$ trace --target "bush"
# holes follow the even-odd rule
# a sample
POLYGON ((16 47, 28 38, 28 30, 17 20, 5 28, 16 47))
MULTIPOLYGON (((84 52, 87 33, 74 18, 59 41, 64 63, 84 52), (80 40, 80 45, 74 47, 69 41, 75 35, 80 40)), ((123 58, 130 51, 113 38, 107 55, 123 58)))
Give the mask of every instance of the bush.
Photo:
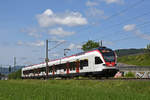
POLYGON ((125 78, 126 77, 134 78, 135 76, 136 75, 132 72, 129 72, 125 74, 125 78))
POLYGON ((21 69, 8 75, 8 79, 21 79, 21 69))

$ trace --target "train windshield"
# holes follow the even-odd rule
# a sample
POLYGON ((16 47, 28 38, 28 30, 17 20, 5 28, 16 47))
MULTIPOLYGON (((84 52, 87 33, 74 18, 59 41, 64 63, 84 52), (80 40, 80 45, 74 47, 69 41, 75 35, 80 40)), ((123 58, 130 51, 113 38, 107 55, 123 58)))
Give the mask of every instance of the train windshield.
POLYGON ((104 49, 99 51, 101 52, 103 56, 105 61, 108 62, 115 62, 115 56, 114 52, 110 49, 104 49))

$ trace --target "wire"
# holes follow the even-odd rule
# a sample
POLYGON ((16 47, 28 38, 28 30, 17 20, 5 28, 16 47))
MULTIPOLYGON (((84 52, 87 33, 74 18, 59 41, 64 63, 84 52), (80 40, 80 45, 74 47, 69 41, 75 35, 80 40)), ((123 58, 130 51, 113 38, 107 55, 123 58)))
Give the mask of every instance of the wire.
POLYGON ((53 48, 54 49, 65 42, 67 41, 63 41, 59 43, 52 48, 49 49, 50 52, 53 48))
MULTIPOLYGON (((130 9, 135 7, 145 1, 146 0, 138 0, 140 1, 136 2, 128 7, 120 11, 113 14, 109 17, 108 16, 107 20, 104 21, 106 22, 111 19, 121 14, 122 13, 123 13, 129 10, 130 9)), ((77 32, 81 32, 83 29, 82 28, 77 31, 77 32)), ((87 29, 89 29, 90 26, 89 26, 84 29, 84 30, 87 29)), ((104 23, 103 21, 102 23, 104 23)))
POLYGON ((135 7, 145 1, 146 0, 139 0, 139 1, 135 3, 124 9, 110 16, 107 20, 107 21, 113 18, 114 17, 118 16, 119 15, 122 13, 123 13, 129 10, 130 9, 135 7))
MULTIPOLYGON (((141 24, 137 24, 136 27, 141 28, 143 28, 138 26, 143 26, 145 29, 146 26, 144 25, 150 24, 150 21, 146 22, 145 22, 141 24)), ((123 32, 123 30, 119 30, 121 31, 112 32, 114 33, 109 33, 109 36, 115 34, 115 35, 120 34, 124 33, 123 32)), ((108 39, 108 34, 104 35, 100 37, 103 38, 107 37, 108 39)), ((100 39, 96 39, 94 40, 98 40, 100 39)))
MULTIPOLYGON (((121 22, 117 24, 111 25, 108 27, 107 26, 107 30, 103 30, 100 32, 104 32, 109 30, 113 28, 114 27, 124 24, 124 22, 127 22, 135 20, 142 17, 150 14, 150 12, 147 12, 141 15, 136 16, 132 18, 130 18, 121 22)), ((105 27, 105 29, 106 29, 106 28, 105 27)))
MULTIPOLYGON (((128 10, 137 6, 146 0, 138 0, 140 1, 136 2, 135 3, 120 11, 113 14, 109 17, 108 16, 107 20, 104 21, 106 22, 115 17, 121 14, 122 13, 124 13, 128 11, 128 10)), ((124 22, 128 22, 129 21, 134 20, 143 16, 149 15, 150 13, 150 12, 147 12, 141 15, 136 16, 132 18, 130 18, 117 24, 113 25, 111 25, 111 27, 109 29, 116 26, 123 24, 124 22)), ((118 31, 116 32, 110 34, 112 34, 116 33, 118 34, 123 31, 118 31)), ((85 28, 84 27, 84 31, 86 29, 91 29, 89 28, 91 26, 89 26, 85 28)), ((82 27, 81 29, 80 29, 76 32, 81 32, 83 29, 82 27)), ((86 42, 87 41, 84 41, 77 44, 82 44, 86 42)), ((107 34, 106 34, 107 36, 109 35, 107 34)), ((105 37, 105 36, 106 35, 102 36, 105 37)), ((103 21, 103 23, 104 23, 104 22, 103 21)), ((144 26, 144 23, 143 24, 144 26)), ((145 24, 146 24, 146 23, 145 22, 145 24)), ((142 24, 141 23, 141 25, 142 25, 142 24)), ((138 25, 137 24, 137 26, 138 26, 138 25)), ((139 26, 140 26, 140 25, 139 24, 139 26)), ((97 40, 98 40, 98 39, 97 38, 97 40)), ((94 39, 94 41, 95 41, 95 40, 94 39)))

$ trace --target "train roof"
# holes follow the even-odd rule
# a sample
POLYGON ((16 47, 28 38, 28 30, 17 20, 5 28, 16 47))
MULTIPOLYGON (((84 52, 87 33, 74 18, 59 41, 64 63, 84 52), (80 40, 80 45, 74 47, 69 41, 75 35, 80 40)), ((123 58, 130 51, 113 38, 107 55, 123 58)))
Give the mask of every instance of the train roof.
POLYGON ((85 52, 85 53, 90 51, 97 50, 113 50, 104 46, 99 46, 101 47, 91 49, 86 51, 85 52))

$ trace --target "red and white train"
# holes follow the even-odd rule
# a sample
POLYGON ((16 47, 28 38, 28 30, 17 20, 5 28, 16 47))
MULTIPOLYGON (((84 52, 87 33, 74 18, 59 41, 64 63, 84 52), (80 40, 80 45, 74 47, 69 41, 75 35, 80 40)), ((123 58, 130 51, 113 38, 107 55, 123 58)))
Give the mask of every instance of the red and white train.
MULTIPOLYGON (((117 57, 114 51, 108 48, 104 47, 100 47, 91 51, 85 52, 84 52, 70 56, 59 59, 52 61, 48 62, 48 66, 50 66, 47 68, 48 72, 48 77, 68 77, 85 76, 92 76, 109 77, 114 76, 118 70, 116 67, 117 57)), ((22 78, 46 78, 46 63, 41 63, 43 64, 39 64, 22 68, 22 78)))

